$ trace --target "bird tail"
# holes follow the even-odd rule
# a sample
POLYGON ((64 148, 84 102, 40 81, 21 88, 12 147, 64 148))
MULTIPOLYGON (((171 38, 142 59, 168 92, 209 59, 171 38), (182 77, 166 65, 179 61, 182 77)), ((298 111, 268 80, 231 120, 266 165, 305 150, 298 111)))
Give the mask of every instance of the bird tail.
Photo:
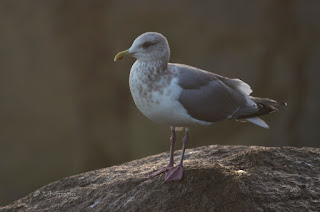
POLYGON ((236 113, 236 119, 240 121, 247 121, 262 127, 265 128, 269 128, 269 126, 261 119, 257 117, 260 116, 268 114, 277 111, 280 106, 286 106, 287 104, 288 103, 280 102, 267 98, 254 97, 250 96, 250 99, 256 103, 257 107, 258 108, 252 111, 251 110, 245 111, 247 110, 241 110, 236 113))
POLYGON ((250 96, 250 97, 254 102, 264 104, 269 106, 278 107, 283 106, 287 106, 287 103, 283 102, 281 102, 267 98, 254 97, 250 96))
POLYGON ((252 97, 250 95, 250 99, 256 103, 257 107, 258 108, 253 111, 251 111, 247 113, 239 114, 237 118, 238 119, 242 119, 255 117, 265 115, 278 110, 278 107, 287 105, 287 103, 279 102, 268 98, 252 97))
POLYGON ((270 128, 268 124, 263 120, 257 117, 252 117, 254 118, 246 118, 245 120, 261 127, 266 128, 264 129, 268 129, 270 128))

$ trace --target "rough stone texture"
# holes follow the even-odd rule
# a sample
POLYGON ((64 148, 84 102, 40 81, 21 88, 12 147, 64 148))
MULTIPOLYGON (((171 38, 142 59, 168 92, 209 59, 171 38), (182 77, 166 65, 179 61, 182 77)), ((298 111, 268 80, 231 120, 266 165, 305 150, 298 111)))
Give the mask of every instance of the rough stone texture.
POLYGON ((64 177, 133 160, 138 156, 154 154, 168 150, 169 127, 159 127, 145 118, 134 105, 128 83, 128 75, 134 59, 127 59, 118 63, 112 62, 116 53, 129 47, 137 36, 146 31, 158 31, 167 37, 171 48, 171 62, 187 64, 231 78, 239 78, 252 86, 254 96, 266 97, 288 102, 288 107, 264 118, 273 130, 258 130, 255 126, 233 122, 222 122, 210 128, 199 128, 190 132, 190 147, 220 144, 264 145, 269 146, 308 146, 319 147, 320 135, 319 124, 320 92, 320 0, 279 0, 237 1, 233 0, 189 1, 184 0, 164 1, 137 0, 129 1, 103 0, 96 1, 80 0, 63 0, 0 0, 0 6, 0 154, 0 206, 6 205, 26 195, 39 187, 64 177))
MULTIPOLYGON (((291 211, 320 211, 320 149, 315 148, 273 147, 219 146, 214 145, 186 150, 184 179, 179 182, 164 182, 164 175, 149 178, 149 174, 161 167, 166 165, 168 161, 168 152, 129 162, 121 165, 93 171, 65 178, 59 181, 50 184, 5 207, 0 208, 0 211, 291 211)), ((179 156, 177 151, 176 160, 179 156)))

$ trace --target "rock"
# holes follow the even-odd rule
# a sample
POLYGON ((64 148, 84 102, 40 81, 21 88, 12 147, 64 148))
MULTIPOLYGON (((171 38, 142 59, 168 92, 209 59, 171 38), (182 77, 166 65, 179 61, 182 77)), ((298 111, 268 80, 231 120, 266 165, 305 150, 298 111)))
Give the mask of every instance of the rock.
MULTIPOLYGON (((161 167, 167 165, 169 156, 168 152, 152 156, 115 166, 68 177, 43 187, 21 199, 7 206, 1 207, 0 211, 146 211, 320 211, 320 149, 314 148, 238 146, 223 146, 213 145, 191 149, 187 149, 185 157, 185 170, 183 180, 178 182, 164 182, 164 175, 149 178, 149 174, 161 167)), ((179 156, 177 151, 176 160, 179 156)))

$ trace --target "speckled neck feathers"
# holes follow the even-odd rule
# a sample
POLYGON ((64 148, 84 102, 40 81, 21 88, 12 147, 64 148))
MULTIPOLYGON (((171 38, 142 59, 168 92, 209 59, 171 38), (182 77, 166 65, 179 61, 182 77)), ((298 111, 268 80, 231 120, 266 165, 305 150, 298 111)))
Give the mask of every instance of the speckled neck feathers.
POLYGON ((146 97, 147 93, 154 92, 158 92, 162 93, 164 88, 169 85, 174 75, 173 71, 168 69, 168 63, 160 60, 156 61, 142 62, 137 60, 132 67, 130 75, 130 87, 137 87, 141 96, 142 97, 146 97))

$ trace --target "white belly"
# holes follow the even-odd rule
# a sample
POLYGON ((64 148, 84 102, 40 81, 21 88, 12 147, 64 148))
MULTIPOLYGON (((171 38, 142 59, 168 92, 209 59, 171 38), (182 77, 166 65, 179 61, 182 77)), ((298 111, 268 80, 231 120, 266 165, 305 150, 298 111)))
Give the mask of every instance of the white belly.
POLYGON ((184 127, 196 125, 207 125, 212 123, 210 123, 194 119, 187 113, 186 109, 182 106, 178 100, 180 94, 182 89, 177 83, 177 79, 173 77, 169 83, 163 81, 167 79, 160 79, 155 82, 155 86, 152 87, 146 83, 146 75, 141 74, 141 70, 137 69, 133 66, 130 73, 129 83, 132 96, 136 105, 141 112, 147 117, 156 123, 165 124, 172 126, 180 127, 184 127), (158 86, 162 86, 161 88, 158 86))

